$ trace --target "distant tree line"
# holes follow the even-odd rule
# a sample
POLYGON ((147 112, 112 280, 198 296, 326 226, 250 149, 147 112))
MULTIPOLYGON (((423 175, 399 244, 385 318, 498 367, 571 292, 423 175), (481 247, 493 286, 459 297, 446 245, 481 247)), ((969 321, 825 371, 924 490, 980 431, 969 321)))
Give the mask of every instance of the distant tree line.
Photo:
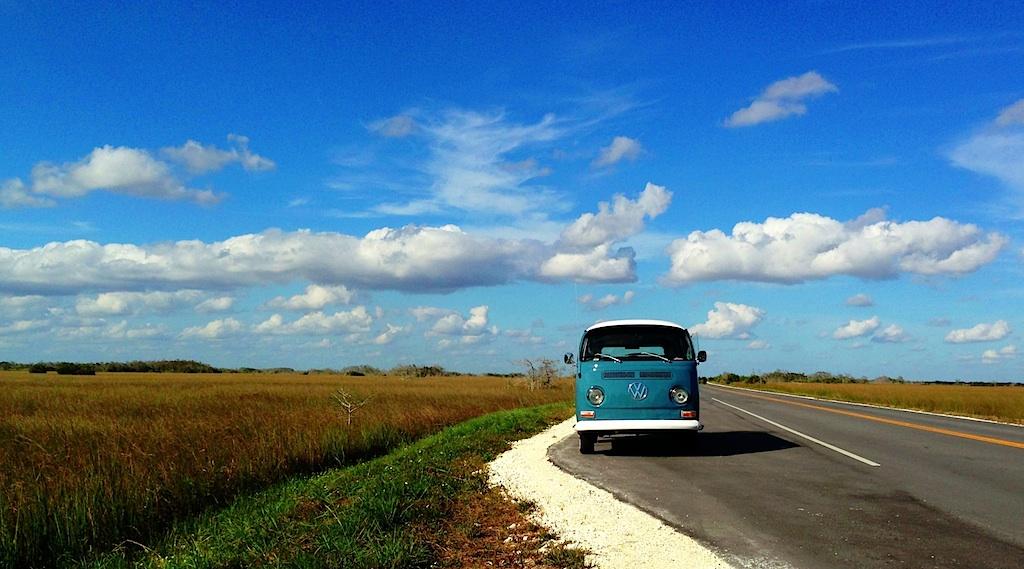
MULTIPOLYGON (((904 384, 909 382, 901 376, 893 377, 883 375, 874 378, 856 377, 846 374, 837 374, 821 371, 810 374, 780 370, 776 370, 768 373, 744 375, 726 372, 712 377, 700 377, 702 383, 709 382, 723 384, 763 384, 789 382, 806 383, 875 383, 879 384, 890 383, 904 384)), ((1024 387, 1024 383, 1003 382, 967 381, 962 380, 954 381, 915 381, 909 383, 922 384, 945 385, 994 386, 1013 386, 1024 387)))
POLYGON ((905 383, 903 377, 895 377, 881 376, 873 379, 853 377, 847 374, 837 374, 821 371, 810 374, 780 370, 760 374, 742 375, 729 372, 708 378, 707 381, 723 384, 741 383, 748 384, 760 384, 790 382, 811 383, 905 383))
POLYGON ((220 369, 201 362, 190 360, 162 360, 154 361, 108 362, 86 363, 64 362, 39 362, 22 367, 3 368, 7 369, 26 369, 31 373, 47 373, 52 371, 62 375, 94 375, 98 372, 119 373, 221 373, 220 369))

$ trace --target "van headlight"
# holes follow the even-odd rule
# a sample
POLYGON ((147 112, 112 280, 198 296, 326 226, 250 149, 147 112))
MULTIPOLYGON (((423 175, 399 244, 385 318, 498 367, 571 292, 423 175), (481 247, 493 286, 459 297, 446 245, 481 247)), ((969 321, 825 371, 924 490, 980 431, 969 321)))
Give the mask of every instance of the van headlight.
POLYGON ((587 394, 587 400, 594 406, 600 406, 603 402, 605 398, 604 391, 599 387, 594 386, 588 389, 587 394))
POLYGON ((677 386, 672 388, 671 387, 669 394, 672 401, 680 405, 685 404, 688 400, 688 393, 681 387, 677 386))

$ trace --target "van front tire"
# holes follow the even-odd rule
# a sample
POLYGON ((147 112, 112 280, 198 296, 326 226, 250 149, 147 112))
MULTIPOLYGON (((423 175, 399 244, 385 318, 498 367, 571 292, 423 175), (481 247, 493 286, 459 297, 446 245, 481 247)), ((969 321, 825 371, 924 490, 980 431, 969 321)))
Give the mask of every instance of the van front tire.
POLYGON ((595 450, 595 445, 597 437, 596 433, 582 432, 579 435, 579 452, 582 454, 593 454, 595 450))

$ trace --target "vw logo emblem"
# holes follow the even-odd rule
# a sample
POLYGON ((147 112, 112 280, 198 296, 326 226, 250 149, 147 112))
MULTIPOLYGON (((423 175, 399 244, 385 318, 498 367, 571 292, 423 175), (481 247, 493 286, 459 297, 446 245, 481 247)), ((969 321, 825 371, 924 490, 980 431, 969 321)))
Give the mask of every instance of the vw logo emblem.
POLYGON ((630 383, 627 388, 629 393, 633 399, 638 401, 643 400, 648 396, 648 389, 646 385, 640 382, 636 382, 634 383, 630 383))

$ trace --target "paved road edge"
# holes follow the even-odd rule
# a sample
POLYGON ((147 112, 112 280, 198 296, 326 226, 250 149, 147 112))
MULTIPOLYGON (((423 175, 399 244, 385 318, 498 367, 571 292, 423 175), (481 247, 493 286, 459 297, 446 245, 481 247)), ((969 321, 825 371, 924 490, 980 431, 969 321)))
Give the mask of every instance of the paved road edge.
POLYGON ((833 403, 864 407, 884 410, 904 412, 939 417, 964 420, 983 423, 1024 428, 1024 424, 1015 423, 984 418, 928 411, 899 407, 819 397, 815 396, 741 387, 717 383, 708 383, 707 385, 733 390, 775 395, 833 403))
POLYGON ((692 569, 733 567, 703 545, 667 525, 661 520, 558 468, 548 460, 548 448, 573 434, 574 419, 570 418, 531 438, 519 441, 489 464, 490 484, 503 488, 514 499, 531 501, 539 506, 529 515, 539 524, 555 532, 562 538, 588 550, 587 561, 602 569, 634 569, 641 563, 646 569, 677 568, 683 562, 692 569))

